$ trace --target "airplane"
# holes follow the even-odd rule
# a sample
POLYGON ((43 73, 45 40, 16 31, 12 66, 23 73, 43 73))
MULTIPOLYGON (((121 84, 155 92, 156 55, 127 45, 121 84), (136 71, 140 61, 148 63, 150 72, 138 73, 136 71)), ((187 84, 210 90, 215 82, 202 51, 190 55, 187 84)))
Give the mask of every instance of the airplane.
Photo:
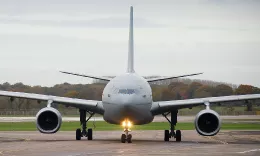
POLYGON ((127 70, 124 74, 111 78, 82 74, 61 71, 62 73, 102 80, 108 82, 103 91, 102 97, 102 101, 80 99, 46 95, 29 93, 5 91, 0 91, 0 96, 4 96, 9 97, 11 101, 15 98, 23 98, 46 102, 47 106, 39 111, 36 115, 36 127, 41 133, 50 134, 55 133, 60 129, 62 122, 62 117, 59 111, 53 105, 59 104, 79 109, 81 128, 76 130, 76 140, 81 140, 82 137, 87 137, 89 141, 93 139, 93 130, 87 127, 87 123, 94 114, 98 114, 102 115, 104 120, 108 123, 122 125, 124 129, 124 132, 121 136, 121 143, 132 143, 132 136, 130 133, 130 128, 134 125, 140 125, 147 124, 153 121, 155 115, 163 115, 170 124, 169 129, 164 131, 164 141, 168 141, 173 138, 180 143, 182 135, 180 130, 175 130, 175 128, 177 121, 178 110, 185 108, 190 108, 202 105, 205 105, 205 109, 200 111, 196 116, 194 122, 196 131, 203 136, 214 136, 220 131, 221 125, 221 120, 219 114, 210 108, 211 103, 212 104, 232 103, 236 101, 246 102, 252 100, 260 99, 260 94, 238 95, 189 99, 165 101, 152 101, 152 90, 149 83, 157 81, 190 76, 202 74, 203 73, 199 73, 177 76, 171 76, 167 77, 146 79, 135 72, 134 67, 134 52, 133 29, 133 8, 131 5, 130 10, 130 21, 129 40, 128 59, 127 70), (170 113, 170 118, 167 117, 170 113), (87 119, 87 114, 89 115, 87 119))

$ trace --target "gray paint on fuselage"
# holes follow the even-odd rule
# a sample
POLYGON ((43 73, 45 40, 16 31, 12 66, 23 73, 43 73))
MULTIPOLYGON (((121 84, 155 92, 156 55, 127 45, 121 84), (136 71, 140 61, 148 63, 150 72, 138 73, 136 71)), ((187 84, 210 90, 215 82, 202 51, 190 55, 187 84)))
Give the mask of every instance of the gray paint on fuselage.
POLYGON ((123 120, 128 119, 136 125, 140 124, 144 124, 148 123, 152 121, 154 117, 151 112, 152 100, 152 91, 150 86, 148 82, 142 77, 136 74, 134 68, 134 52, 133 29, 133 8, 131 5, 130 10, 130 22, 129 41, 128 58, 128 62, 127 73, 122 75, 118 76, 111 80, 109 82, 104 89, 102 97, 102 101, 104 110, 103 116, 105 121, 109 123, 116 124, 121 124, 123 120))
POLYGON ((103 116, 105 121, 109 123, 116 124, 121 124, 122 120, 128 119, 136 125, 141 124, 151 123, 154 117, 151 113, 152 97, 152 91, 150 86, 148 82, 144 78, 140 76, 135 73, 127 73, 116 77, 109 82, 104 89, 102 99, 104 110, 104 114, 103 116), (126 94, 119 93, 119 89, 129 89, 134 90, 134 93, 126 94))

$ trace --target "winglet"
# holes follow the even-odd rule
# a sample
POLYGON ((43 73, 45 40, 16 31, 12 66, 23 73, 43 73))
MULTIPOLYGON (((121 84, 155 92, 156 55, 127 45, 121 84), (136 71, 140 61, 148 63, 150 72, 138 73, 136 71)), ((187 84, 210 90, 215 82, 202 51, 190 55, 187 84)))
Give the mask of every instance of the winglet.
POLYGON ((129 36, 129 45, 128 49, 129 47, 128 52, 128 62, 127 71, 128 73, 132 73, 136 72, 134 70, 134 48, 133 33, 133 6, 131 6, 130 9, 130 21, 129 36))

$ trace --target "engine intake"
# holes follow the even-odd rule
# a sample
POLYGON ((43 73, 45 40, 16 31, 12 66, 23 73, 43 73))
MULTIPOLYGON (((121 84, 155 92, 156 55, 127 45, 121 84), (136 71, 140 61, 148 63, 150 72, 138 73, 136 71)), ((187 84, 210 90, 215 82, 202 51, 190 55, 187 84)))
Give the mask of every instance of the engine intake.
POLYGON ((51 107, 47 107, 42 109, 37 113, 36 117, 36 121, 37 129, 42 133, 48 133, 46 134, 56 133, 60 128, 62 122, 62 118, 60 112, 56 109, 51 107))
POLYGON ((214 111, 210 109, 206 109, 201 111, 196 115, 195 120, 195 127, 198 133, 203 136, 212 136, 216 135, 219 131, 221 127, 221 123, 220 118, 217 112, 214 111))

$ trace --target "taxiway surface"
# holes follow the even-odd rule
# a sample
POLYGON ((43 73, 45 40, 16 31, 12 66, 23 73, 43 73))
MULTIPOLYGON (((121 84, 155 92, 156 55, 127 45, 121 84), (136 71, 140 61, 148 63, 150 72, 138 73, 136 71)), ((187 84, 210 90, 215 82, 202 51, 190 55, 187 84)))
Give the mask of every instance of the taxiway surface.
POLYGON ((85 138, 79 141, 75 141, 75 132, 59 132, 55 134, 48 135, 37 132, 0 132, 0 155, 16 155, 37 156, 35 155, 44 156, 78 156, 91 155, 95 156, 104 155, 161 155, 190 155, 195 156, 200 155, 208 155, 212 156, 221 155, 253 155, 260 156, 260 131, 221 131, 217 136, 211 137, 207 137, 199 136, 194 130, 187 130, 182 132, 182 137, 183 141, 178 143, 174 141, 166 142, 163 141, 163 131, 133 131, 133 143, 129 144, 120 142, 121 131, 98 131, 93 133, 93 140, 89 141, 85 138))

